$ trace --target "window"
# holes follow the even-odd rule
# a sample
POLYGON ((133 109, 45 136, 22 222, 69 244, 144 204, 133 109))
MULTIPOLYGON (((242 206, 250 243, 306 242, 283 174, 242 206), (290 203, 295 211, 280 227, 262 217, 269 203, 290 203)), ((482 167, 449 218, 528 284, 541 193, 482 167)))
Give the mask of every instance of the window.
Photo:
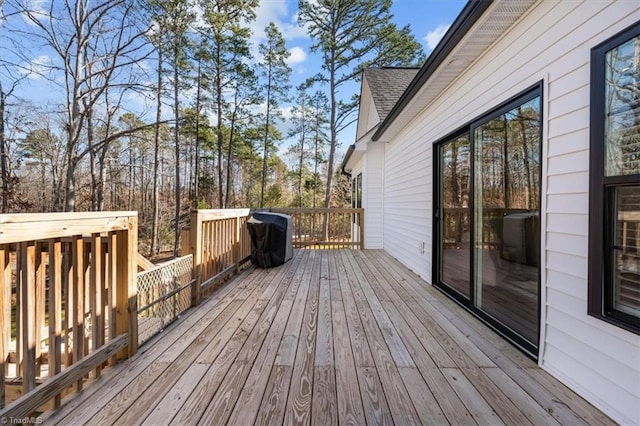
POLYGON ((357 186, 357 178, 353 178, 352 181, 351 201, 351 206, 352 208, 356 208, 357 198, 357 194, 356 190, 357 186))
MULTIPOLYGON (((351 204, 352 208, 362 208, 362 173, 359 173, 356 177, 352 179, 352 189, 351 204)), ((359 220, 358 214, 352 214, 352 220, 354 224, 357 224, 359 220)))
POLYGON ((352 195, 351 200, 352 208, 362 208, 362 173, 359 173, 352 181, 352 195))
POLYGON ((591 49, 591 106, 590 165, 591 171, 590 194, 589 255, 589 314, 634 332, 640 334, 640 22, 591 49))

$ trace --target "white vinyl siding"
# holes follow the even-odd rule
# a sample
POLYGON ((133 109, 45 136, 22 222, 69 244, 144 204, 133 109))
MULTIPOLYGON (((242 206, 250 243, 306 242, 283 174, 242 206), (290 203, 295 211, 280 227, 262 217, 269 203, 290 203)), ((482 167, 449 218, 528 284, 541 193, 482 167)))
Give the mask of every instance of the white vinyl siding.
POLYGON ((356 135, 356 142, 372 128, 378 124, 379 118, 369 87, 365 79, 363 79, 361 90, 361 94, 356 135))
POLYGON ((384 246, 385 250, 427 281, 431 282, 431 259, 430 250, 432 238, 432 180, 431 175, 432 153, 430 147, 425 142, 419 129, 410 129, 406 137, 403 131, 399 139, 386 146, 385 173, 384 236, 384 246), (423 243, 427 248, 423 254, 420 249, 423 243))
POLYGON ((369 142, 365 156, 367 174, 363 174, 363 206, 365 209, 365 249, 383 249, 383 219, 384 197, 383 185, 384 181, 384 162, 385 144, 372 142, 369 142))
POLYGON ((385 171, 384 249, 427 280, 431 282, 432 214, 432 143, 544 79, 543 107, 544 147, 542 191, 543 195, 542 278, 543 319, 539 359, 540 365, 621 424, 638 424, 640 420, 640 337, 587 315, 589 132, 590 49, 640 19, 640 3, 636 1, 563 1, 543 0, 538 3, 437 98, 386 145, 385 171), (426 242, 426 253, 420 253, 420 245, 426 242))

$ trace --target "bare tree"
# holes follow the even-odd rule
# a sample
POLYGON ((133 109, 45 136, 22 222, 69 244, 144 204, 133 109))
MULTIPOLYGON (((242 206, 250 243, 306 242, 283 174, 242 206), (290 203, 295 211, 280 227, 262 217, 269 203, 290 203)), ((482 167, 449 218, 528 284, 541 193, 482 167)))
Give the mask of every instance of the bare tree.
POLYGON ((17 86, 18 81, 14 81, 10 87, 6 90, 3 88, 2 81, 0 81, 0 174, 2 195, 0 208, 0 212, 4 213, 7 212, 12 190, 12 180, 9 171, 8 139, 6 133, 6 114, 7 98, 11 96, 17 86))
POLYGON ((47 11, 33 11, 31 2, 23 0, 13 2, 17 10, 32 23, 33 32, 27 33, 22 29, 16 30, 17 36, 27 36, 52 50, 56 60, 45 66, 51 73, 62 73, 62 87, 65 93, 65 113, 66 117, 65 132, 67 159, 65 205, 65 211, 73 211, 75 207, 76 179, 75 171, 81 160, 92 151, 133 130, 118 134, 110 134, 93 143, 90 149, 83 145, 83 136, 88 118, 109 87, 126 90, 131 83, 118 80, 119 72, 147 55, 147 48, 140 40, 146 30, 136 27, 134 2, 130 0, 104 0, 97 2, 86 0, 66 0, 50 3, 47 11))

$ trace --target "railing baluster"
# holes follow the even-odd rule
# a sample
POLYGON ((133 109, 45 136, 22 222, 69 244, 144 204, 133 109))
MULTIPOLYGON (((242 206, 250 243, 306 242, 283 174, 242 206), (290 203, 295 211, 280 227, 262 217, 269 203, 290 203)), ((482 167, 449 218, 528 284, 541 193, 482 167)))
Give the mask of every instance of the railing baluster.
MULTIPOLYGON (((92 325, 92 350, 96 350, 100 345, 104 328, 102 310, 103 303, 102 296, 102 245, 100 233, 95 233, 91 235, 91 258, 90 289, 89 293, 92 325)), ((101 371, 100 366, 95 369, 95 376, 99 378, 101 371)))
MULTIPOLYGON (((117 268, 117 261, 118 257, 117 252, 117 236, 115 232, 110 232, 108 235, 108 248, 109 256, 108 258, 109 264, 107 268, 109 281, 108 292, 109 340, 110 342, 117 337, 117 297, 116 290, 117 268)), ((118 356, 115 355, 110 358, 109 365, 115 365, 118 356)))
POLYGON ((10 245, 0 245, 0 408, 5 407, 5 378, 8 372, 7 364, 8 356, 9 342, 11 326, 10 315, 7 321, 6 311, 10 314, 11 304, 10 294, 11 288, 10 245), (8 288, 9 292, 6 291, 8 288))
MULTIPOLYGON (((49 316, 49 349, 48 374, 50 378, 61 372, 62 322, 62 242, 58 239, 50 240, 48 249, 49 255, 49 304, 48 308, 49 316)), ((61 398, 60 393, 54 396, 54 408, 60 407, 61 398)))
POLYGON ((22 311, 23 307, 23 297, 22 272, 26 265, 25 261, 23 260, 26 255, 26 252, 24 248, 26 243, 20 243, 16 244, 16 306, 14 315, 16 342, 15 346, 16 354, 16 377, 23 377, 23 341, 24 337, 23 322, 23 315, 22 311))
MULTIPOLYGON (((72 257, 73 273, 71 286, 73 295, 73 309, 71 313, 73 334, 73 363, 76 363, 84 357, 84 267, 84 243, 81 236, 76 235, 72 237, 72 257)), ((81 377, 76 383, 75 389, 78 391, 82 390, 83 384, 81 377)))
POLYGON ((36 360, 36 335, 35 330, 36 326, 35 305, 36 279, 35 260, 35 242, 20 243, 22 253, 21 258, 22 262, 21 267, 20 285, 21 289, 21 304, 20 308, 22 320, 21 322, 22 342, 22 362, 23 394, 35 388, 36 382, 36 372, 35 368, 36 360))
POLYGON ((41 374, 42 335, 42 330, 45 324, 45 317, 44 313, 45 307, 45 284, 46 277, 44 247, 43 243, 39 241, 35 243, 35 319, 34 328, 35 350, 35 376, 40 378, 41 374))
POLYGON ((72 271, 71 250, 71 241, 63 242, 63 258, 62 273, 61 277, 62 281, 62 288, 64 312, 62 325, 64 337, 64 358, 62 359, 63 365, 67 366, 73 363, 71 348, 73 336, 72 335, 72 320, 71 316, 73 311, 72 278, 73 270, 72 271))

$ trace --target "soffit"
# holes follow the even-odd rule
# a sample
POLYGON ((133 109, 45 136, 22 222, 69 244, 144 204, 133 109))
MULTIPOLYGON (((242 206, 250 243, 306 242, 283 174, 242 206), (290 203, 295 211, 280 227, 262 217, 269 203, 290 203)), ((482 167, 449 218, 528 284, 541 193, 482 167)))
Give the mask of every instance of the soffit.
POLYGON ((494 2, 453 49, 408 102, 402 111, 397 116, 376 139, 383 141, 388 141, 392 138, 409 122, 440 95, 444 90, 474 62, 494 43, 521 17, 528 11, 536 0, 501 0, 494 2))

